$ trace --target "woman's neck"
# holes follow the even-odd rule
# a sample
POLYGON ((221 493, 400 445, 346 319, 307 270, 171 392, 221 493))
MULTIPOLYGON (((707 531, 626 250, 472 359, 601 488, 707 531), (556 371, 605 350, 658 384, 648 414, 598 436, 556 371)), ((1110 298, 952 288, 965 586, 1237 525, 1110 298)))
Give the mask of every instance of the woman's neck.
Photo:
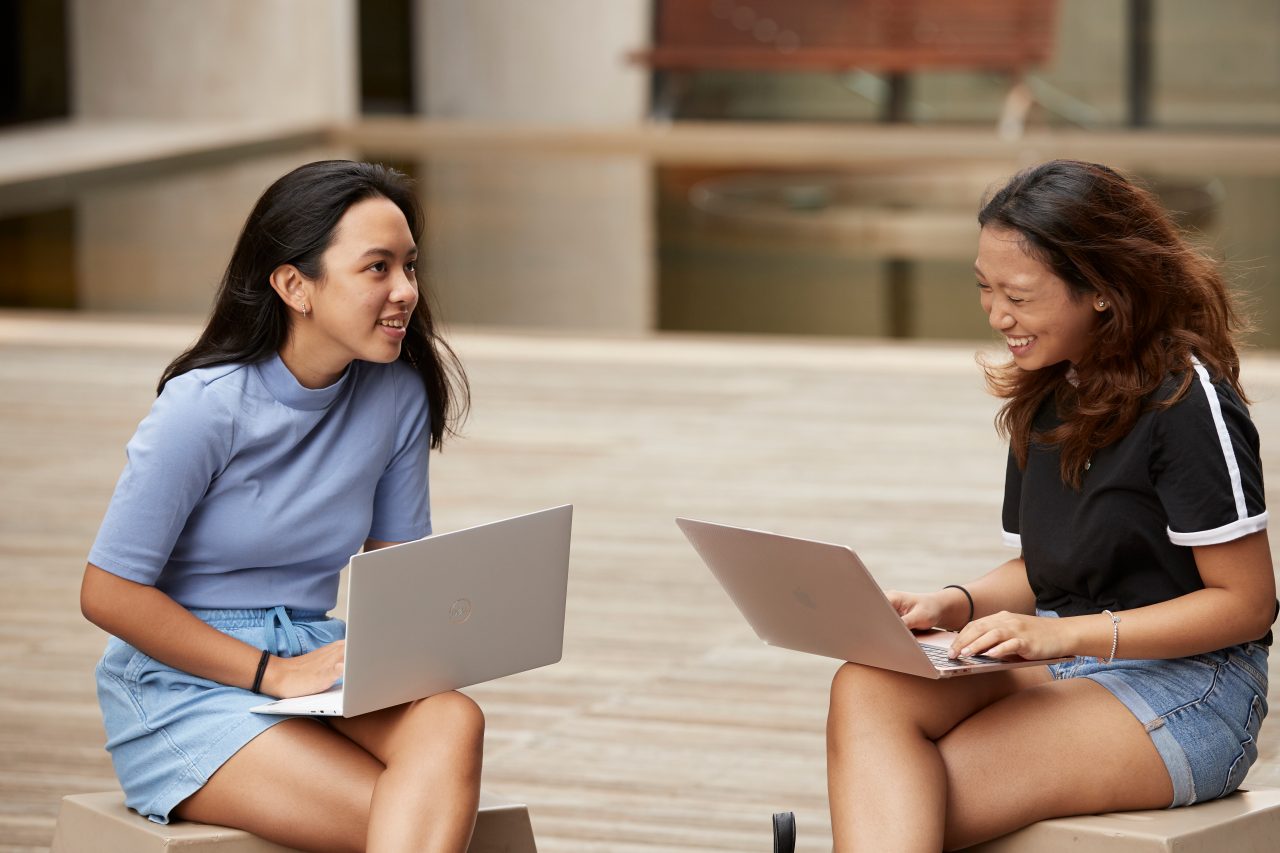
POLYGON ((295 378, 303 387, 314 390, 328 387, 340 379, 350 364, 350 360, 325 359, 310 351, 312 349, 300 343, 295 336, 291 336, 279 352, 281 360, 295 378))

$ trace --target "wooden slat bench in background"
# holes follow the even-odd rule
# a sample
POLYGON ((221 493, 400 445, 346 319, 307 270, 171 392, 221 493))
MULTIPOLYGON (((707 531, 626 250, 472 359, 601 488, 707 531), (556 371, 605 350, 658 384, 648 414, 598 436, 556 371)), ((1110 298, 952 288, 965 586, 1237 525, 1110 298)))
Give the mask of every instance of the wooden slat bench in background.
POLYGON ((658 72, 662 78, 654 111, 671 115, 688 74, 708 70, 751 70, 773 72, 866 70, 890 75, 891 91, 886 111, 888 121, 905 118, 905 74, 930 70, 988 71, 1007 75, 1011 82, 999 125, 1002 136, 1019 135, 1033 99, 1022 78, 1028 69, 1046 63, 1052 53, 1057 0, 742 0, 656 0, 653 47, 632 53, 629 58, 658 72))

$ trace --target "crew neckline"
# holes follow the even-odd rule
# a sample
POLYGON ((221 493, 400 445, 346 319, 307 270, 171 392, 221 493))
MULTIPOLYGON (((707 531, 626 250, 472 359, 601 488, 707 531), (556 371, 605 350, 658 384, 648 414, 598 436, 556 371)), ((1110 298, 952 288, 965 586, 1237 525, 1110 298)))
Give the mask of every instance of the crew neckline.
POLYGON ((328 386, 318 389, 311 389, 302 385, 284 363, 277 352, 270 358, 257 364, 256 368, 267 389, 278 402, 295 409, 313 411, 326 409, 335 401, 342 392, 353 369, 350 364, 337 380, 328 386))

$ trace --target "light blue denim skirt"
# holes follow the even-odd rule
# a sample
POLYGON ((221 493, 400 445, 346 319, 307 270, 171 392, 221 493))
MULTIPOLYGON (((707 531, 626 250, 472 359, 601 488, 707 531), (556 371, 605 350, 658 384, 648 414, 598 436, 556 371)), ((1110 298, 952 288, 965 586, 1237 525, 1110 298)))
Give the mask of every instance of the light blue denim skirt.
MULTIPOLYGON (((249 690, 199 678, 156 661, 113 636, 96 669, 97 688, 106 734, 106 746, 125 794, 126 805, 157 823, 168 823, 171 810, 198 790, 220 766, 253 738, 288 717, 253 714, 248 709, 270 699, 249 690)), ((345 637, 345 624, 322 613, 296 612, 279 607, 267 609, 189 611, 207 624, 258 649, 268 649, 278 656, 298 656, 345 637)))
POLYGON ((1267 710, 1268 647, 1257 643, 1247 643, 1200 655, 1168 660, 1140 660, 1118 659, 1109 664, 1094 657, 1080 657, 1048 667, 1056 679, 1087 677, 1109 690, 1142 722, 1169 771, 1174 790, 1173 807, 1211 800, 1230 794, 1238 788, 1258 754, 1256 739, 1267 710))

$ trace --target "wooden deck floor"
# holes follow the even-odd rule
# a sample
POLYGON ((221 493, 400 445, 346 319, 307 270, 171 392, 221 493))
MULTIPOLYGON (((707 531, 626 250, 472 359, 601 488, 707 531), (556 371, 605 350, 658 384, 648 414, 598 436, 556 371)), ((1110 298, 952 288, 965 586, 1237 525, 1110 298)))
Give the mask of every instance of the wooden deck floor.
MULTIPOLYGON (((769 812, 785 807, 797 811, 802 851, 828 850, 823 737, 827 686, 835 662, 761 646, 681 537, 671 520, 680 513, 855 544, 884 584, 923 589, 974 576, 1008 555, 999 543, 998 516, 1004 453, 990 426, 996 403, 984 394, 971 347, 680 338, 608 339, 461 333, 453 338, 472 375, 475 406, 465 436, 432 461, 435 528, 445 530, 563 502, 576 504, 565 655, 561 664, 468 690, 488 712, 485 787, 528 801, 541 851, 766 850, 769 812)), ((0 314, 0 678, 0 851, 47 849, 60 795, 114 787, 93 692, 92 669, 105 637, 78 615, 77 593, 82 564, 123 461, 123 445, 148 406, 160 368, 197 331, 192 324, 23 315, 0 314)), ((1280 446, 1280 358, 1253 356, 1245 374, 1272 473, 1280 446)), ((1267 723, 1252 783, 1280 785, 1280 742, 1267 723)))

